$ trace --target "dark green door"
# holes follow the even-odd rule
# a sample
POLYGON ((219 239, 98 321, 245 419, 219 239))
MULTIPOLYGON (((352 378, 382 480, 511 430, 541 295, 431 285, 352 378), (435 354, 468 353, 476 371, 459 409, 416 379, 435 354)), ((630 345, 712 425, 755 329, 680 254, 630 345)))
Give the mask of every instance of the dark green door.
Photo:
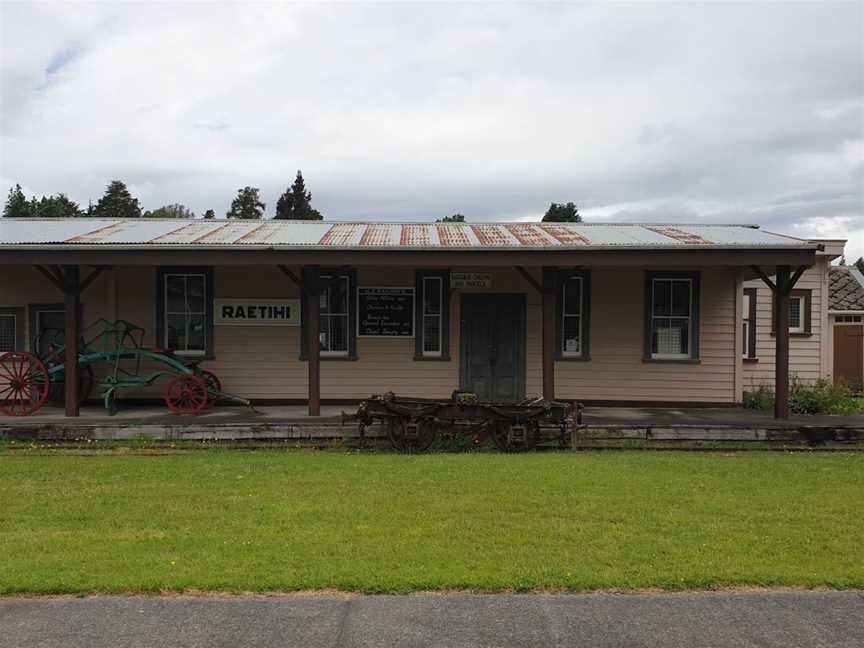
POLYGON ((476 393, 483 401, 514 402, 524 398, 524 385, 525 363, 524 353, 525 321, 525 301, 523 295, 464 295, 461 302, 460 369, 461 388, 476 393))

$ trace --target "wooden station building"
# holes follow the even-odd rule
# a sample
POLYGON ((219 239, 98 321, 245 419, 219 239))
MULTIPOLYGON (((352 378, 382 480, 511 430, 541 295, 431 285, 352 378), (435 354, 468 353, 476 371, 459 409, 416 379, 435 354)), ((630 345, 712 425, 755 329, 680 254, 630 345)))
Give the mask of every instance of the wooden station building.
MULTIPOLYGON (((0 219, 0 351, 38 347, 40 329, 62 327, 71 350, 93 321, 125 319, 146 328, 145 344, 195 359, 221 377, 224 389, 263 404, 308 403, 309 414, 318 415, 321 403, 347 403, 390 390, 402 396, 447 398, 454 388, 470 389, 489 400, 511 401, 531 396, 605 404, 718 406, 740 404, 744 390, 757 381, 777 386, 777 417, 787 417, 790 358, 817 377, 831 377, 832 355, 825 347, 829 261, 841 255, 844 241, 811 241, 770 233, 753 226, 550 223, 410 224, 343 222, 74 219, 0 219)), ((78 415, 76 380, 66 380, 68 416, 78 415)))

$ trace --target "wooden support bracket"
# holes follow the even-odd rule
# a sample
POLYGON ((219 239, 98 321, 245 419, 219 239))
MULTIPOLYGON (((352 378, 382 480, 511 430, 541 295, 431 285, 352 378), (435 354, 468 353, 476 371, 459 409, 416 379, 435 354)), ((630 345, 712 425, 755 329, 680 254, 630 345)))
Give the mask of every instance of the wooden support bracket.
POLYGON ((542 294, 543 290, 541 283, 537 281, 534 277, 527 272, 523 266, 515 266, 516 271, 539 293, 542 294))

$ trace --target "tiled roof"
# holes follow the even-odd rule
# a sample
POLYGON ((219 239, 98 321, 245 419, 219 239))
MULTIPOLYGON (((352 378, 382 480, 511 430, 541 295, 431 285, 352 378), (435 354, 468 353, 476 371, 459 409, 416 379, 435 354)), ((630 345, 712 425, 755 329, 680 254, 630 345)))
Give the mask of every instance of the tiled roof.
POLYGON ((829 281, 829 311, 864 311, 864 278, 856 268, 848 266, 834 266, 830 268, 829 281))
POLYGON ((0 248, 27 246, 41 248, 95 246, 116 248, 155 247, 221 248, 366 249, 480 250, 493 249, 738 249, 813 249, 816 245, 804 240, 768 232, 746 225, 696 225, 600 223, 389 223, 247 220, 103 219, 80 218, 68 219, 0 219, 0 248))

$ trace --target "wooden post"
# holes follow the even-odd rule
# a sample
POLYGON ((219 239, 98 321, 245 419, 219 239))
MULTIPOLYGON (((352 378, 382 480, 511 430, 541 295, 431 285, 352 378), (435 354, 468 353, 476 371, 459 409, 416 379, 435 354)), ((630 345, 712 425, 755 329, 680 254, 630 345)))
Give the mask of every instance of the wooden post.
POLYGON ((555 339, 556 281, 557 269, 553 267, 543 267, 542 272, 542 376, 543 396, 544 400, 555 400, 555 365, 554 361, 555 339))
POLYGON ((65 416, 70 417, 78 417, 79 413, 78 374, 79 376, 78 353, 80 302, 80 270, 78 266, 65 266, 63 270, 65 281, 65 343, 64 366, 65 392, 65 416))
POLYGON ((775 297, 774 327, 775 331, 775 419, 789 419, 789 408, 789 322, 790 296, 792 285, 789 266, 777 266, 775 297))
POLYGON ((306 292, 306 304, 308 381, 308 410, 309 416, 320 416, 320 282, 318 266, 306 266, 304 270, 303 284, 306 292))

